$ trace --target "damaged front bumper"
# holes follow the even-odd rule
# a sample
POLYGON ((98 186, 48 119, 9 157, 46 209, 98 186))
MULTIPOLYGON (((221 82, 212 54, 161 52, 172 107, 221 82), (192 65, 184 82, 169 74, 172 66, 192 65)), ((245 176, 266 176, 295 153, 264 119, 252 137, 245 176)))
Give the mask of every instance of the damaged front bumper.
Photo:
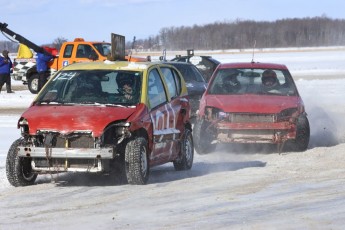
POLYGON ((262 123, 241 123, 219 122, 213 122, 206 130, 214 130, 215 138, 217 142, 230 143, 267 143, 278 144, 283 143, 287 140, 295 138, 296 134, 295 124, 288 122, 262 123))
POLYGON ((102 172, 108 170, 109 160, 114 159, 114 153, 113 148, 100 148, 96 149, 92 148, 56 148, 34 147, 18 147, 18 157, 24 157, 31 158, 31 165, 32 169, 36 172, 102 172))

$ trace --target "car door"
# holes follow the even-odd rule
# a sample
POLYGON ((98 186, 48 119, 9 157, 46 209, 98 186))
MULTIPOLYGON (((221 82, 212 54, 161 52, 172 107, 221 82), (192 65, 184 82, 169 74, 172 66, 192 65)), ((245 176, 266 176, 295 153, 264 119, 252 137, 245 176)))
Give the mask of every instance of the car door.
POLYGON ((181 81, 180 76, 174 68, 164 66, 160 68, 161 72, 164 77, 164 79, 168 93, 168 98, 169 102, 167 104, 167 108, 169 124, 169 130, 171 134, 170 139, 171 137, 171 145, 168 151, 169 156, 169 160, 174 160, 179 152, 180 144, 179 140, 184 130, 184 121, 183 123, 184 116, 187 112, 185 108, 182 106, 184 103, 180 101, 185 99, 180 97, 181 89, 181 81))
POLYGON ((159 164, 168 161, 169 157, 169 150, 172 145, 172 134, 171 130, 172 126, 170 122, 170 109, 168 98, 168 94, 165 88, 164 83, 159 72, 158 68, 154 68, 149 71, 148 76, 148 101, 150 109, 150 116, 153 128, 153 144, 150 159, 153 164, 159 164))

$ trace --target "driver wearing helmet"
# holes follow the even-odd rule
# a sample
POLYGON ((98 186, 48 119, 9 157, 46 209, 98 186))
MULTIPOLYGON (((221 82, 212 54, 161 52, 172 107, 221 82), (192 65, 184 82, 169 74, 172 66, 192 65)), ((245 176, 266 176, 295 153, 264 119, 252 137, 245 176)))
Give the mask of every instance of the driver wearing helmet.
POLYGON ((122 87, 122 91, 126 100, 132 100, 133 98, 133 90, 132 85, 130 81, 128 81, 124 83, 122 87))
POLYGON ((278 81, 276 73, 272 70, 268 69, 263 72, 261 80, 263 86, 266 91, 277 90, 278 87, 279 89, 279 81, 278 81))
POLYGON ((223 78, 223 86, 225 93, 234 93, 238 92, 241 88, 240 82, 238 81, 237 76, 239 72, 237 71, 232 71, 230 74, 223 78))
POLYGON ((122 74, 124 75, 119 75, 117 78, 118 86, 119 86, 118 90, 119 92, 122 96, 122 102, 127 103, 133 103, 136 98, 135 97, 135 93, 133 88, 134 86, 134 81, 133 76, 128 75, 126 74, 122 74))

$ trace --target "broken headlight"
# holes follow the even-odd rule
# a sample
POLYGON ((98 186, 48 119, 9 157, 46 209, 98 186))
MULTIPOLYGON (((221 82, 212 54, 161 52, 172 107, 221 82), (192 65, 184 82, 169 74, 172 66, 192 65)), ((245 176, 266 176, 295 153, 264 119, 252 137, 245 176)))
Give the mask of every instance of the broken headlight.
POLYGON ((207 120, 221 120, 228 119, 229 115, 229 114, 220 109, 213 107, 206 107, 205 110, 205 116, 207 120))
POLYGON ((21 135, 24 136, 29 134, 29 126, 28 122, 25 118, 21 118, 18 123, 18 129, 19 127, 21 131, 21 135))

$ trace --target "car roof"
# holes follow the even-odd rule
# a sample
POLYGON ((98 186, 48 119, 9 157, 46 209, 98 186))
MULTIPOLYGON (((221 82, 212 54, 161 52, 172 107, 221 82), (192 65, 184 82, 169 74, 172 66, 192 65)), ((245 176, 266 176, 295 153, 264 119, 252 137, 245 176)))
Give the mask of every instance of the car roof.
POLYGON ((194 65, 188 62, 173 61, 163 61, 165 62, 161 62, 165 64, 176 65, 185 65, 194 66, 194 65))
POLYGON ((62 69, 65 70, 94 70, 98 69, 109 70, 115 70, 113 69, 124 70, 142 71, 146 70, 152 66, 157 65, 157 64, 161 65, 164 63, 158 62, 138 62, 118 61, 109 61, 107 60, 103 62, 87 62, 75 63, 67 66, 62 69))
POLYGON ((286 65, 282 64, 269 63, 251 62, 240 62, 236 63, 221 63, 218 67, 218 69, 235 68, 251 68, 256 69, 254 68, 261 69, 278 69, 287 70, 287 69, 286 65))

